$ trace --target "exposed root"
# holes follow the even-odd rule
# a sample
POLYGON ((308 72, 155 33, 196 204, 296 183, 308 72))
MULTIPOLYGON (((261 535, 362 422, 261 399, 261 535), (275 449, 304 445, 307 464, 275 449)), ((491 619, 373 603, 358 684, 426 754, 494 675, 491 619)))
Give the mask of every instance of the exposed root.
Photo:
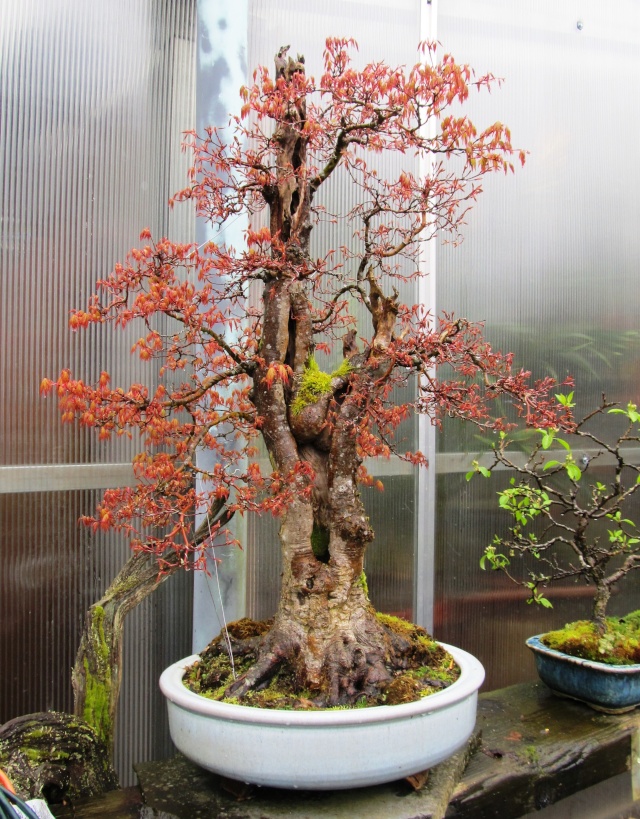
POLYGON ((213 641, 201 655, 201 660, 189 669, 184 682, 193 690, 215 699, 269 708, 318 708, 389 704, 414 700, 448 685, 457 678, 459 672, 451 657, 420 628, 393 617, 377 614, 356 629, 340 628, 330 641, 323 631, 306 635, 305 639, 272 623, 255 624, 250 621, 240 621, 228 627, 235 668, 240 675, 234 680, 229 662, 227 641, 220 636, 213 641))
POLYGON ((250 691, 259 689, 263 685, 271 680, 290 655, 291 651, 287 651, 285 646, 274 647, 275 641, 269 638, 257 653, 257 659, 250 669, 228 687, 224 696, 242 698, 250 691))
POLYGON ((326 655, 325 666, 328 682, 328 694, 326 698, 326 706, 333 706, 355 704, 361 697, 376 698, 384 687, 393 677, 383 661, 384 657, 379 649, 366 651, 364 647, 352 638, 338 641, 331 645, 326 655))

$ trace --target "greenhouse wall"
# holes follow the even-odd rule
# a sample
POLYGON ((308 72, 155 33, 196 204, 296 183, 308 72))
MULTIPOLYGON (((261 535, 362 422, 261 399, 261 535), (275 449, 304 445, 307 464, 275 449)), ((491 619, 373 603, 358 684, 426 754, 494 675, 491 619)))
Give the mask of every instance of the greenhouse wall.
MULTIPOLYGON (((482 1, 448 0, 439 4, 438 37, 458 60, 504 79, 501 88, 490 95, 469 96, 467 111, 480 126, 499 120, 509 123, 514 144, 528 151, 526 165, 512 176, 491 179, 468 219, 464 242, 457 248, 440 245, 437 250, 437 306, 485 323, 487 338, 496 349, 515 352, 515 365, 540 376, 574 377, 577 417, 600 404, 603 393, 611 400, 640 402, 640 288, 638 282, 640 235, 636 228, 640 171, 634 158, 640 121, 640 99, 630 89, 640 73, 640 10, 634 2, 607 3, 581 2, 520 4, 493 0, 482 1)), ((489 481, 464 481, 471 460, 488 445, 472 431, 449 423, 438 438, 436 527, 437 531, 434 628, 436 636, 474 652, 486 665, 488 690, 532 678, 535 671, 523 639, 590 614, 591 590, 582 582, 568 582, 547 592, 554 609, 525 605, 526 592, 512 585, 501 573, 481 572, 478 560, 495 533, 505 534, 509 516, 499 511, 496 492, 506 486, 507 473, 498 473, 489 481)), ((618 616, 638 607, 640 578, 631 575, 619 586, 609 608, 618 616)))
MULTIPOLYGON (((99 443, 95 434, 61 423, 55 398, 44 400, 38 393, 42 378, 55 378, 66 366, 90 381, 107 369, 115 381, 150 379, 129 352, 134 339, 129 333, 93 332, 71 334, 67 323, 72 308, 84 308, 98 281, 135 245, 142 227, 188 241, 194 234, 193 216, 188 208, 173 212, 166 206, 168 198, 183 182, 189 162, 180 150, 181 132, 194 126, 195 46, 195 3, 172 0, 111 0, 98 4, 75 0, 3 2, 0 29, 0 302, 2 337, 0 348, 0 561, 0 723, 23 714, 47 710, 72 711, 71 673, 86 609, 98 599, 129 553, 125 539, 116 535, 95 536, 77 521, 94 511, 103 489, 132 481, 131 459, 138 444, 123 439, 99 443)), ((117 766, 124 783, 132 782, 131 763, 171 753, 157 678, 165 665, 190 651, 192 581, 187 575, 173 578, 127 619, 125 639, 124 678, 117 736, 117 766)))
MULTIPOLYGON (((357 61, 415 62, 417 41, 436 37, 458 60, 505 79, 500 89, 468 100, 468 112, 483 125, 499 119, 510 124, 514 144, 529 151, 524 169, 487 183, 457 248, 435 241, 421 259, 427 282, 404 296, 484 323, 493 347, 515 352, 517 363, 539 376, 574 376, 580 411, 595 405, 603 392, 612 400, 640 400, 640 290, 637 285, 640 234, 635 227, 640 170, 635 160, 640 104, 633 82, 640 74, 640 11, 633 0, 521 4, 499 0, 243 0, 232 5, 218 0, 110 0, 98 5, 80 0, 7 1, 0 24, 0 306, 2 326, 0 444, 0 723, 31 711, 72 709, 70 675, 85 611, 100 595, 128 554, 127 543, 114 535, 94 535, 78 525, 79 516, 92 513, 103 489, 132 481, 133 442, 100 443, 85 431, 61 425, 54 400, 39 397, 39 382, 68 366, 89 379, 108 369, 116 382, 155 378, 128 354, 134 339, 125 333, 69 333, 68 311, 85 304, 97 281, 135 245, 142 227, 183 242, 211 238, 186 205, 171 211, 166 201, 185 181, 190 159, 179 150, 183 130, 227 123, 227 112, 239 103, 235 92, 258 64, 269 65, 282 44, 305 55, 308 73, 319 73, 326 36, 354 37, 360 45, 357 61)), ((386 488, 364 492, 376 534, 365 566, 374 605, 427 625, 438 638, 474 652, 487 667, 487 689, 533 678, 534 667, 523 646, 524 637, 589 612, 585 587, 569 583, 552 597, 553 611, 532 609, 500 576, 479 570, 481 551, 503 526, 495 498, 504 476, 488 482, 464 480, 472 459, 488 445, 472 431, 448 423, 438 432, 423 418, 402 430, 407 442, 427 452, 431 469, 419 474, 398 459, 368 465, 386 488)), ((117 743, 118 769, 124 784, 132 781, 131 763, 172 753, 156 678, 166 664, 203 646, 227 616, 270 616, 276 607, 280 571, 276 521, 250 519, 238 525, 245 552, 228 551, 212 576, 175 575, 128 619, 125 639, 124 682, 117 743)), ((616 614, 637 605, 639 582, 628 580, 612 603, 616 614)), ((326 203, 329 210, 349 203, 354 191, 344 177, 326 203)), ((314 230, 314 252, 327 252, 329 232, 314 230)), ((242 241, 243 221, 227 226, 226 241, 242 241)), ((381 173, 399 170, 381 160, 381 173)))

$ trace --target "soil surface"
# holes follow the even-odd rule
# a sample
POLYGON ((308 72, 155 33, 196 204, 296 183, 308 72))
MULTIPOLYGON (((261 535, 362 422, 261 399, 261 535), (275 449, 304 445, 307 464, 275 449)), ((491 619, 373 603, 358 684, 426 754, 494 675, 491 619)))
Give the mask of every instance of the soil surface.
MULTIPOLYGON (((270 680, 258 688, 247 692, 241 700, 226 693, 228 687, 252 666, 261 638, 269 632, 271 621, 255 621, 245 618, 228 625, 228 637, 224 632, 214 639, 201 654, 199 660, 187 669, 183 682, 190 690, 214 700, 263 708, 305 710, 323 708, 316 700, 314 693, 297 684, 295 674, 284 664, 270 680)), ((377 617, 386 628, 394 631, 410 641, 414 649, 410 654, 411 658, 404 668, 388 668, 390 679, 378 696, 363 695, 353 707, 366 707, 397 704, 414 701, 448 687, 459 677, 460 671, 452 656, 422 628, 396 617, 379 613, 377 617)))
POLYGON ((622 617, 606 617, 606 629, 602 634, 592 621, 579 621, 566 625, 563 629, 549 632, 542 637, 542 642, 551 648, 573 656, 614 665, 628 665, 640 663, 640 609, 622 617))

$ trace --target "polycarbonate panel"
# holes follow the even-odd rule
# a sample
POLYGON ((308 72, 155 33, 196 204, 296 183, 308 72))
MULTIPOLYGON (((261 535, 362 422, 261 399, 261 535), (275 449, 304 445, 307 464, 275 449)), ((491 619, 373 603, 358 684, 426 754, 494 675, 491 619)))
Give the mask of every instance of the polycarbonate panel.
MULTIPOLYGON (((640 99, 629 90, 640 73, 640 13, 636 3, 542 2, 526 5, 502 1, 447 0, 439 5, 438 35, 446 50, 481 73, 491 71, 505 82, 490 95, 471 95, 465 110, 483 126, 498 119, 510 125, 514 144, 529 151, 526 166, 511 177, 490 179, 468 220, 465 240, 459 248, 438 248, 437 306, 486 323, 486 334, 494 347, 515 352, 517 364, 539 375, 575 376, 579 412, 596 406, 605 391, 609 399, 640 400, 640 291, 637 284, 640 237, 636 224, 640 168, 628 158, 635 154, 640 118, 640 99)), ((588 595, 584 586, 573 584, 548 594, 555 607, 550 611, 523 604, 522 595, 500 575, 479 570, 478 560, 495 532, 506 532, 507 516, 498 514, 496 493, 504 484, 504 472, 487 481, 477 478, 467 485, 463 472, 483 445, 472 428, 448 423, 440 437, 435 635, 475 653, 486 664, 488 689, 533 677, 534 664, 523 644, 524 637, 588 614, 588 595), (451 453, 470 453, 456 464, 451 453)), ((640 578, 628 579, 610 605, 613 614, 638 607, 640 578)))
MULTIPOLYGON (((2 334, 0 349, 0 489, 9 494, 0 494, 0 634, 0 721, 47 708, 69 710, 72 706, 70 674, 86 609, 98 598, 130 553, 123 538, 90 535, 77 518, 94 510, 101 491, 83 491, 83 472, 73 478, 73 465, 58 473, 55 465, 114 463, 116 468, 104 471, 105 486, 130 461, 139 444, 123 440, 99 445, 95 433, 61 425, 54 397, 44 400, 37 394, 42 376, 55 378, 64 366, 85 379, 93 379, 104 369, 111 371, 114 383, 154 382, 155 371, 130 356, 131 342, 140 335, 140 327, 125 333, 108 328, 72 334, 66 325, 71 308, 84 307, 97 282, 134 246, 143 227, 178 241, 190 241, 194 235, 193 212, 189 206, 168 210, 167 198, 184 184, 190 158, 179 150, 183 131, 194 126, 195 78, 195 0, 109 0, 99 4, 80 0, 4 0, 0 25, 0 323, 2 334), (51 465, 43 474, 53 491, 12 494, 7 466, 51 465)), ((172 754, 157 679, 163 667, 190 652, 191 576, 174 577, 128 617, 116 757, 123 784, 134 782, 131 763, 172 754)), ((99 470, 92 471, 92 486, 99 485, 99 470)))
POLYGON ((42 377, 55 378, 64 366, 88 379, 109 367, 116 381, 149 380, 149 368, 128 356, 137 329, 123 335, 106 330, 73 335, 66 326, 71 308, 84 308, 98 278, 106 275, 136 242, 142 228, 149 227, 157 238, 170 232, 175 240, 189 240, 193 231, 193 216, 188 206, 169 211, 166 200, 185 182, 189 159, 179 151, 183 131, 193 126, 194 3, 114 0, 100 4, 69 0, 4 2, 0 47, 0 153, 2 164, 0 243, 0 308, 4 342, 0 348, 0 377, 3 411, 0 417, 0 463, 4 465, 129 460, 133 448, 122 440, 98 445, 94 437, 78 429, 61 428, 54 399, 44 400, 37 394, 42 377))
MULTIPOLYGON (((4 563, 0 609, 0 723, 24 714, 47 710, 73 711, 71 676, 86 610, 100 597, 106 585, 128 557, 128 546, 114 535, 94 535, 78 524, 79 515, 91 512, 99 498, 100 492, 58 492, 0 495, 0 551, 4 563)), ((162 669, 190 651, 191 609, 190 576, 182 574, 171 577, 146 601, 133 611, 126 620, 123 647, 123 681, 116 733, 116 764, 122 783, 133 783, 132 763, 172 755, 164 706, 157 682, 162 669)))
MULTIPOLYGON (((359 0, 312 0, 303 4, 290 0, 249 0, 248 75, 260 64, 272 69, 274 56, 281 46, 290 44, 292 54, 304 54, 307 74, 318 77, 322 74, 324 45, 327 37, 354 37, 360 45, 354 63, 362 68, 367 62, 384 60, 392 64, 414 65, 418 58, 417 48, 420 37, 420 0, 376 0, 370 3, 359 0)), ((417 481, 413 470, 405 477, 406 465, 398 461, 369 466, 374 475, 384 471, 385 492, 362 494, 377 536, 367 554, 366 568, 372 601, 378 608, 411 617, 413 609, 413 565, 417 539, 414 515, 417 481)), ((277 606, 280 572, 280 561, 276 522, 262 519, 249 524, 247 550, 247 605, 251 616, 270 616, 277 606)), ((348 177, 338 170, 327 185, 320 189, 318 202, 335 214, 346 213, 357 203, 358 189, 348 177)), ((353 245, 352 225, 343 220, 336 225, 321 224, 314 228, 311 237, 311 255, 324 256, 330 248, 353 245)), ((382 175, 395 176, 402 168, 418 173, 417 163, 410 156, 382 156, 366 159, 382 175)), ((403 452, 417 446, 417 423, 413 418, 399 431, 403 452)), ((341 360, 340 350, 331 358, 321 354, 317 356, 320 367, 329 373, 341 360)), ((401 298, 409 303, 416 301, 416 283, 400 285, 401 298)), ((370 318, 363 312, 357 316, 365 334, 369 334, 370 318)))

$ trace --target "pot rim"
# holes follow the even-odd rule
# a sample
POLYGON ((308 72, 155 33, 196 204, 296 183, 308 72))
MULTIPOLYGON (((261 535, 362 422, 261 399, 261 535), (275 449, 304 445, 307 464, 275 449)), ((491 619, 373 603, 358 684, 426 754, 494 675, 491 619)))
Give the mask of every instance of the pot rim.
POLYGON ((640 664, 622 665, 616 665, 574 656, 551 648, 545 645, 542 640, 546 633, 542 633, 526 639, 526 644, 529 649, 536 653, 550 657, 560 658, 572 664, 620 675, 636 674, 640 672, 640 664))
POLYGON ((444 643, 440 643, 452 656, 461 669, 461 675, 450 687, 409 703, 337 710, 299 711, 279 709, 264 709, 248 706, 214 701, 193 692, 186 688, 182 682, 186 667, 200 658, 198 654, 191 655, 169 666, 160 676, 160 687, 165 697, 178 706, 188 711, 232 721, 256 723, 267 725, 316 726, 357 725, 406 719, 450 707, 477 691, 482 684, 485 674, 483 667, 477 658, 463 650, 444 643))

